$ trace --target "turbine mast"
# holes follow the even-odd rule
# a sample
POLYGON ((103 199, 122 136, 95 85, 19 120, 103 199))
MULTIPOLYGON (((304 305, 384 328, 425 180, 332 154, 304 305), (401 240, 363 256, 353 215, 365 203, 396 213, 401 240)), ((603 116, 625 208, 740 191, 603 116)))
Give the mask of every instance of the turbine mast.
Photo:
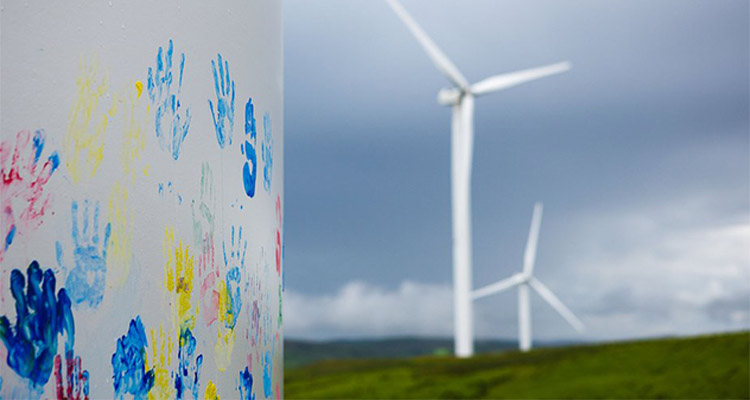
POLYGON ((529 287, 527 283, 523 282, 518 286, 519 304, 519 347, 522 352, 526 352, 530 350, 531 346, 531 323, 530 308, 529 287))
POLYGON ((452 235, 453 253, 454 295, 454 327, 455 331, 454 344, 455 356, 460 357, 468 357, 473 355, 473 332, 472 281, 471 217, 470 205, 471 141, 467 140, 473 129, 473 102, 462 99, 453 107, 451 176, 452 188, 452 218, 453 230, 452 235))

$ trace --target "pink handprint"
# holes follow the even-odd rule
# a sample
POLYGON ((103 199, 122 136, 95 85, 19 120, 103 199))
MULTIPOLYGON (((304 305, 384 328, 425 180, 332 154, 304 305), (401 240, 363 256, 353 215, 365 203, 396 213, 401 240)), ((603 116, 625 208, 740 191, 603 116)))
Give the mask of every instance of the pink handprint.
POLYGON ((33 135, 27 130, 19 131, 14 144, 9 140, 0 143, 0 174, 2 181, 0 188, 0 208, 2 212, 0 223, 0 262, 17 234, 30 232, 39 226, 51 200, 51 194, 45 192, 45 187, 60 162, 57 152, 53 152, 45 159, 41 159, 45 143, 45 134, 43 130, 36 130, 33 135))

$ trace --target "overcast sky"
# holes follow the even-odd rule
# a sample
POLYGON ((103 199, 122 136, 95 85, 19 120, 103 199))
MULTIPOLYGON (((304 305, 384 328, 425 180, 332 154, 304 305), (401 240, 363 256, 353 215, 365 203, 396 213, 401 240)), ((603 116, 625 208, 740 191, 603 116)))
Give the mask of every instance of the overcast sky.
MULTIPOLYGON (((536 268, 537 275, 586 323, 588 331, 580 337, 538 297, 532 297, 533 338, 601 340, 746 329, 750 326, 750 200, 749 1, 732 1, 466 1, 402 0, 406 8, 472 83, 495 74, 567 60, 574 64, 571 72, 477 99, 473 185, 474 284, 476 288, 519 272, 534 201, 545 202, 536 268)), ((285 327, 287 337, 323 338, 410 335, 452 336, 452 292, 449 157, 450 111, 435 102, 437 91, 448 84, 383 0, 288 0, 284 2, 285 36, 285 268, 286 272, 285 327)), ((514 290, 476 302, 475 325, 479 337, 517 337, 517 296, 514 290)))

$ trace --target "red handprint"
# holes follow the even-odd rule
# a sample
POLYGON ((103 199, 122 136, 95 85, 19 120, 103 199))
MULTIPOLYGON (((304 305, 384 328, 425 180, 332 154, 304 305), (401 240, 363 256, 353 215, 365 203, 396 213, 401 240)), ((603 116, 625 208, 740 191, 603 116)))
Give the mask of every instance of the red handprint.
POLYGON ((58 153, 54 152, 45 159, 40 160, 45 144, 45 134, 43 130, 34 131, 33 138, 29 130, 19 131, 16 137, 15 145, 9 140, 0 143, 0 176, 2 180, 0 187, 0 208, 2 212, 0 224, 0 262, 16 235, 32 231, 42 223, 42 218, 51 200, 51 195, 44 193, 45 186, 60 163, 58 153))
POLYGON ((214 245, 213 234, 206 232, 202 241, 202 250, 198 257, 198 267, 200 287, 200 294, 203 318, 207 326, 217 320, 218 316, 219 300, 219 293, 217 289, 217 281, 219 278, 219 271, 215 261, 214 245))
POLYGON ((65 377, 63 380, 61 360, 60 355, 56 355, 54 361, 54 371, 56 382, 56 391, 58 400, 88 400, 89 390, 89 374, 87 370, 82 370, 80 357, 74 355, 72 350, 66 352, 66 369, 65 377))

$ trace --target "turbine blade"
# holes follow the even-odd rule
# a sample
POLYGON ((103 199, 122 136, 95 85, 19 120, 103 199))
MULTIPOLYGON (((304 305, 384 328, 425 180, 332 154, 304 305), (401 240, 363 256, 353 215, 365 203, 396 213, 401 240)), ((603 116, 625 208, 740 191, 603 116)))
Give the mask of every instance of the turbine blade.
POLYGON ((543 205, 541 202, 537 202, 534 207, 530 229, 524 256, 524 262, 523 273, 527 276, 532 276, 535 261, 538 239, 539 231, 542 217, 543 205))
POLYGON ((583 332, 585 328, 583 324, 557 297, 555 294, 537 279, 532 277, 529 281, 529 283, 534 290, 558 312, 563 318, 579 332, 583 332))
POLYGON ((525 280, 521 274, 515 274, 515 275, 495 283, 486 286, 479 289, 475 290, 472 294, 474 300, 494 294, 498 293, 513 287, 523 282, 525 280))
POLYGON ((435 65, 446 77, 458 87, 462 89, 468 89, 469 85, 466 79, 452 62, 448 58, 427 35, 400 3, 396 0, 386 0, 397 15, 406 25, 411 32, 416 38, 424 49, 435 65))
POLYGON ((561 62, 555 64, 498 75, 487 78, 471 86, 471 92, 477 96, 508 88, 530 81, 567 71, 571 68, 570 62, 561 62))

